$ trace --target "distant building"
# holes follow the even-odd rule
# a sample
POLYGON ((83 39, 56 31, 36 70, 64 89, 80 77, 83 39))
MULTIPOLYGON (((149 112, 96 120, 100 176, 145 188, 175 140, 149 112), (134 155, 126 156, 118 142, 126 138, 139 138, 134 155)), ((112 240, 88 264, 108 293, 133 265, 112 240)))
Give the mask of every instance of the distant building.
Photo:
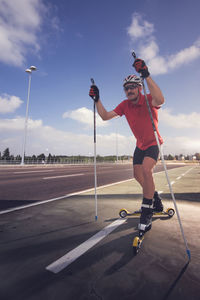
POLYGON ((196 156, 194 155, 189 155, 189 160, 191 161, 196 160, 196 156))
POLYGON ((185 156, 183 155, 179 155, 178 158, 179 161, 181 161, 185 160, 185 156))

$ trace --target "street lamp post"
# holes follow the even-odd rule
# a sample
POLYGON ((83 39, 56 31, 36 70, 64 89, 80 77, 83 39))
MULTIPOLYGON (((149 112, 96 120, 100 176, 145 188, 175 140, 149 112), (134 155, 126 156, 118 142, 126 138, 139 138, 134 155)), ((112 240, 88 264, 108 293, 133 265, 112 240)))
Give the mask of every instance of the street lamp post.
POLYGON ((31 79, 32 71, 36 71, 37 70, 35 66, 32 66, 24 71, 29 74, 28 92, 27 100, 26 113, 25 121, 24 132, 24 139, 23 143, 22 156, 21 165, 24 165, 24 159, 25 153, 26 141, 27 129, 28 121, 28 117, 29 101, 30 95, 31 79))

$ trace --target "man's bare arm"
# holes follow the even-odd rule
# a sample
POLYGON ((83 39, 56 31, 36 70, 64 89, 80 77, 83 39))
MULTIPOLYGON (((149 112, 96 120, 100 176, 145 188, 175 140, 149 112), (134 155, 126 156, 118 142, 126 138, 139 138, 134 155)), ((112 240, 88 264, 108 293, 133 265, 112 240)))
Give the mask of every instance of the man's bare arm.
POLYGON ((164 97, 160 89, 150 76, 150 74, 148 68, 145 63, 144 60, 137 58, 136 58, 133 65, 137 72, 140 73, 143 78, 146 79, 147 84, 152 97, 152 105, 155 106, 159 106, 163 104, 164 102, 164 97))
POLYGON ((159 106, 163 104, 165 100, 164 101, 164 97, 159 87, 158 86, 149 75, 146 79, 147 84, 151 95, 152 97, 152 105, 155 106, 159 106))
POLYGON ((152 105, 155 106, 159 106, 163 104, 165 100, 164 101, 164 97, 160 89, 153 79, 149 76, 146 79, 146 81, 151 95, 152 97, 152 105))
POLYGON ((102 119, 103 120, 109 120, 113 118, 118 116, 118 114, 113 111, 109 111, 109 112, 105 109, 100 99, 99 99, 97 103, 96 101, 96 105, 98 113, 102 119))

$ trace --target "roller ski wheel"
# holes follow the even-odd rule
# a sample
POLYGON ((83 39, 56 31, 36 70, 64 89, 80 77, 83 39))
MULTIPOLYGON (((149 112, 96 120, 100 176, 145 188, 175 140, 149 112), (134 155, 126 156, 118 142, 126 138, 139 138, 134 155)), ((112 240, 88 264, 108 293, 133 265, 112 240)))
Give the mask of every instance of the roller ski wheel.
POLYGON ((175 215, 175 210, 172 208, 168 208, 166 211, 166 212, 170 218, 173 217, 174 213, 175 215))
POLYGON ((135 211, 132 213, 127 210, 127 209, 124 208, 119 211, 119 216, 122 218, 124 218, 128 216, 140 216, 141 212, 141 210, 135 211))
POLYGON ((142 242, 144 238, 144 236, 140 237, 136 236, 133 241, 133 254, 136 255, 137 255, 141 247, 142 242))
POLYGON ((119 215, 121 218, 125 218, 128 214, 129 213, 126 209, 122 209, 119 211, 119 215))

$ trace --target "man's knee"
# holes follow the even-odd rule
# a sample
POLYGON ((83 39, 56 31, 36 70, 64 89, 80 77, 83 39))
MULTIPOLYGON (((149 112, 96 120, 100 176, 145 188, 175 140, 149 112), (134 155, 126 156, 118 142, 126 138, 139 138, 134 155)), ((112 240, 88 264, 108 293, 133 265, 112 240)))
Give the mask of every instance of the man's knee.
POLYGON ((152 170, 150 168, 144 167, 143 170, 143 176, 146 177, 152 176, 152 170))

